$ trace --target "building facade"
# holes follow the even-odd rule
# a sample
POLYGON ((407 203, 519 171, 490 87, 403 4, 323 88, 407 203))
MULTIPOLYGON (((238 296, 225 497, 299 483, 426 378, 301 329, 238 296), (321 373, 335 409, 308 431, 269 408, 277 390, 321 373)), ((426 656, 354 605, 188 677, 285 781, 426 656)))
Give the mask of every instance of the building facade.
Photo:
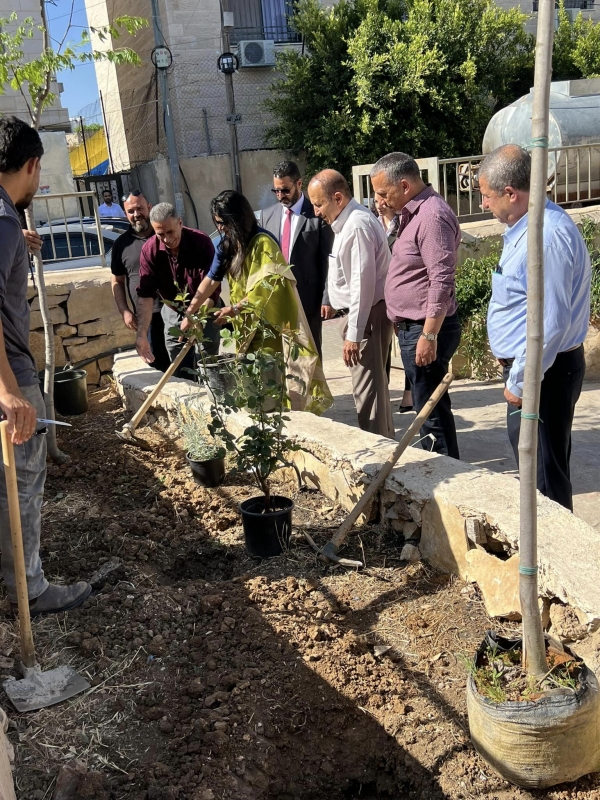
MULTIPOLYGON (((56 81, 52 81, 50 89, 55 98, 54 102, 43 112, 40 126, 42 130, 57 131, 71 131, 68 110, 61 105, 60 94, 63 90, 62 84, 56 81)), ((33 18, 36 24, 41 24, 41 18, 39 0, 19 0, 15 3, 10 0, 0 0, 0 18, 8 19, 15 9, 18 16, 17 23, 29 17, 33 18)), ((25 89, 25 97, 18 91, 5 86, 5 93, 0 96, 0 115, 13 114, 25 120, 30 122, 27 106, 30 97, 25 89)), ((32 58, 39 56, 42 48, 42 33, 35 29, 32 39, 25 39, 22 46, 24 53, 32 58)))
MULTIPOLYGON (((160 32, 174 59, 168 70, 168 86, 179 155, 183 159, 227 153, 231 150, 225 78, 217 69, 217 60, 223 49, 220 0, 158 0, 160 16, 160 32)), ((96 72, 102 100, 114 170, 128 169, 167 154, 162 117, 162 106, 152 54, 155 42, 153 30, 150 26, 135 37, 122 36, 114 46, 129 45, 140 55, 143 64, 136 68, 97 61, 96 72)), ((264 133, 269 120, 261 105, 275 76, 274 53, 282 47, 301 47, 297 36, 288 26, 289 0, 230 0, 229 9, 235 14, 230 49, 240 57, 240 67, 234 78, 236 112, 241 115, 237 130, 240 151, 265 147, 264 133)), ((152 19, 151 0, 110 0, 111 19, 124 13, 152 19)), ((86 0, 89 25, 97 28, 108 23, 107 1, 86 0)), ((93 41, 94 48, 103 49, 101 41, 93 41)))

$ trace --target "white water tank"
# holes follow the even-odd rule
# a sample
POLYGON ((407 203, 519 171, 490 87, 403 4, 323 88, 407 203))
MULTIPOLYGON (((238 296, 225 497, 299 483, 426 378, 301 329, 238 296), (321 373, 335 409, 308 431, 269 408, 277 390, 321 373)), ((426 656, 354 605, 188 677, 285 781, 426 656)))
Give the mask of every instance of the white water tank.
MULTIPOLYGON (((580 180, 587 180, 590 166, 593 174, 600 149, 600 78, 555 82, 551 83, 549 125, 549 148, 577 145, 599 144, 598 149, 594 148, 592 165, 586 151, 579 151, 578 161, 574 150, 566 159, 566 151, 550 153, 548 170, 550 179, 560 180, 565 169, 580 169, 580 180), (559 164, 558 175, 555 175, 557 159, 559 164)), ((531 141, 533 88, 529 94, 520 98, 494 115, 487 126, 483 141, 482 152, 486 155, 501 145, 513 143, 528 147, 531 141)))

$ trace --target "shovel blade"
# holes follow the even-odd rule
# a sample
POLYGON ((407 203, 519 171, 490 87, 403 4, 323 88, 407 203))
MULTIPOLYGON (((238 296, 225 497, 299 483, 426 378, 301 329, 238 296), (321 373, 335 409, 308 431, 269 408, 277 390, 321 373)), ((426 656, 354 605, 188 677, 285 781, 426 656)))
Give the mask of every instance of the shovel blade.
POLYGON ((90 688, 90 684, 70 666, 63 666, 43 672, 37 667, 29 672, 27 676, 20 680, 11 679, 3 682, 2 686, 12 704, 18 711, 23 712, 31 711, 50 706, 68 699, 90 688))

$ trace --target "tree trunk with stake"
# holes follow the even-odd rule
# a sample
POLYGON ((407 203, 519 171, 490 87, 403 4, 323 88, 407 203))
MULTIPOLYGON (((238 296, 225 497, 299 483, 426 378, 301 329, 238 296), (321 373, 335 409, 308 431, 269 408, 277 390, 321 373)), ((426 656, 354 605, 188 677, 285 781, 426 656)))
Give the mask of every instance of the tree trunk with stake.
MULTIPOLYGON (((36 280, 40 310, 44 328, 45 348, 44 396, 47 419, 55 420, 54 395, 54 373, 55 365, 54 332, 49 310, 46 287, 43 270, 43 262, 40 251, 35 251, 33 256, 34 260, 36 280)), ((37 97, 37 101, 32 109, 32 126, 35 130, 39 129, 44 102, 50 91, 51 76, 49 72, 45 78, 44 86, 37 97)), ((55 425, 48 425, 47 442, 48 453, 55 463, 60 464, 68 460, 68 456, 58 448, 55 425)), ((40 1, 40 11, 43 29, 43 49, 49 48, 48 24, 44 0, 40 1)), ((31 204, 25 211, 25 215, 28 229, 35 232, 35 221, 31 204)))
POLYGON ((539 4, 532 111, 532 161, 530 195, 528 215, 527 288, 527 319, 526 356, 519 447, 520 481, 520 596, 523 625, 523 664, 528 674, 541 678, 548 672, 544 636, 538 603, 537 554, 537 456, 540 394, 544 336, 544 303, 543 226, 547 191, 549 109, 554 23, 554 0, 540 0, 539 4))
MULTIPOLYGON (((44 397, 46 409, 46 418, 55 420, 54 397, 54 375, 55 365, 54 332, 49 310, 43 270, 43 262, 39 251, 35 251, 34 256, 36 283, 41 314, 44 328, 45 345, 44 397)), ((60 464, 68 460, 68 456, 58 448, 55 425, 49 425, 47 431, 47 443, 48 453, 55 463, 60 464)), ((25 212, 28 230, 36 231, 31 205, 25 212)))

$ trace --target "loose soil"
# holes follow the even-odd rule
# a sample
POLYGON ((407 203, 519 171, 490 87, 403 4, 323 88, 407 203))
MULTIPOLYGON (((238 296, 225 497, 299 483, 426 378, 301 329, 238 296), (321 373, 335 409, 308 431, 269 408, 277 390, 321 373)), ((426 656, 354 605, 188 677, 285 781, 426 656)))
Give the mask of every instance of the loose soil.
MULTIPOLYGON (((365 571, 326 568, 316 560, 300 533, 303 527, 321 544, 330 538, 344 514, 320 493, 279 482, 273 491, 295 497, 293 548, 286 555, 258 565, 245 554, 237 503, 257 493, 246 476, 228 476, 220 489, 204 490, 193 483, 183 454, 164 430, 141 431, 154 450, 149 453, 120 443, 114 435, 127 418, 110 389, 93 395, 89 414, 71 420, 73 428, 62 434, 62 448, 72 456, 69 465, 49 467, 43 522, 43 564, 50 580, 67 582, 94 575, 95 592, 82 609, 34 621, 39 658, 45 670, 67 662, 90 678, 91 691, 61 705, 22 716, 11 711, 9 737, 15 746, 18 799, 51 800, 59 773, 79 761, 88 766, 72 794, 58 792, 60 798, 108 800, 216 800, 236 797, 260 800, 336 800, 367 798, 600 798, 600 777, 586 778, 571 786, 538 793, 516 789, 500 779, 474 752, 469 741, 465 703, 466 673, 459 656, 474 653, 490 623, 476 589, 421 563, 407 564, 399 560, 401 542, 375 525, 352 535, 345 555, 367 562, 365 571)), ((19 656, 15 624, 6 617, 0 625, 0 679, 12 674, 10 659, 19 656)))

